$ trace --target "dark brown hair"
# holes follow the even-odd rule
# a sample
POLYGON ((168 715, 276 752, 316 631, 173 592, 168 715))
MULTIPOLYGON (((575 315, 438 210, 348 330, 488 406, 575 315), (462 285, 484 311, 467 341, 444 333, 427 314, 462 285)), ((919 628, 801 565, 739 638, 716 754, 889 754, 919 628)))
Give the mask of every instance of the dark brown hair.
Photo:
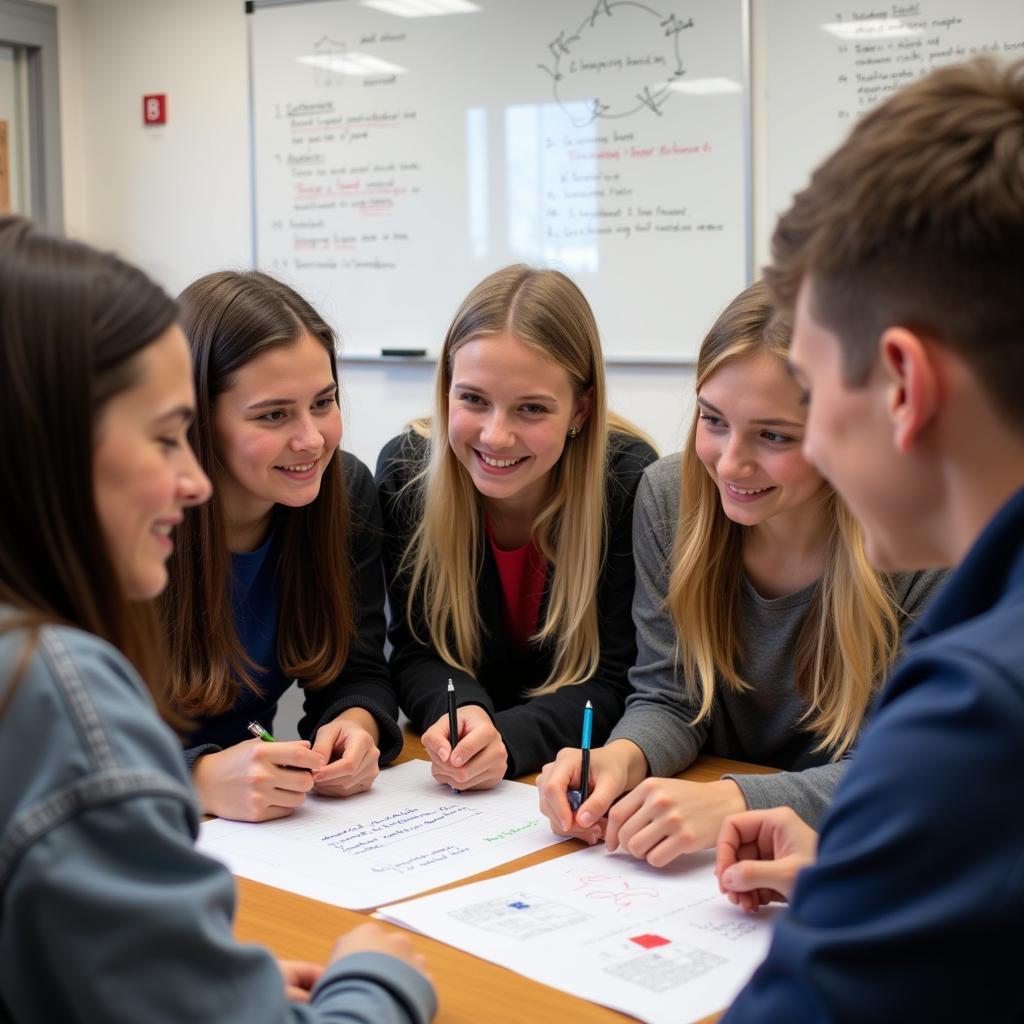
POLYGON ((814 318, 837 334, 842 347, 844 381, 848 387, 863 385, 878 355, 878 339, 886 327, 900 324, 954 349, 972 369, 998 409, 1018 430, 1024 430, 1024 405, 1019 384, 1024 377, 1024 290, 1021 286, 1021 255, 1024 251, 1024 60, 1004 67, 984 58, 966 64, 937 70, 899 92, 864 116, 841 147, 817 169, 778 224, 772 242, 772 263, 764 273, 778 303, 791 307, 802 282, 808 279, 814 318))
POLYGON ((0 530, 0 601, 20 611, 1 628, 30 628, 33 632, 20 664, 30 656, 36 628, 49 623, 75 626, 111 642, 133 662, 163 708, 162 647, 151 604, 127 601, 106 547, 95 540, 102 535, 93 488, 93 453, 97 429, 105 404, 137 381, 137 355, 173 325, 176 304, 139 270, 113 256, 51 234, 20 217, 0 217, 0 437, 0 475, 4 494, 0 530))
MULTIPOLYGON (((160 602, 170 647, 173 701, 183 712, 199 716, 224 712, 236 702, 240 686, 254 686, 253 673, 260 669, 245 653, 235 629, 231 603, 231 572, 226 520, 217 485, 224 471, 212 416, 217 397, 232 387, 237 370, 267 350, 295 344, 305 332, 317 340, 329 355, 332 375, 337 383, 335 332, 293 289, 264 273, 224 271, 208 275, 192 283, 180 296, 182 324, 192 349, 198 412, 189 439, 204 470, 214 483, 213 500, 187 512, 170 565, 170 582, 160 602)), ((280 595, 277 656, 282 671, 315 688, 335 680, 347 658, 355 623, 348 544, 348 509, 340 457, 337 452, 325 471, 318 497, 306 507, 276 509, 282 539, 277 574, 280 595)))

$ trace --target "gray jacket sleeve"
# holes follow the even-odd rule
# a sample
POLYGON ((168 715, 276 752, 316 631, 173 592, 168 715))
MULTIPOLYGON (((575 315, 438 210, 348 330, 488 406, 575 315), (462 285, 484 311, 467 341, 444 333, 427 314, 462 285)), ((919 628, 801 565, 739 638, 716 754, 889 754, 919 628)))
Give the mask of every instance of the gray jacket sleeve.
POLYGON ((707 734, 706 724, 691 725, 697 709, 686 696, 684 682, 678 674, 675 631, 665 605, 674 537, 678 514, 680 459, 678 454, 661 459, 647 468, 640 482, 634 507, 633 534, 636 580, 633 604, 633 615, 637 644, 637 658, 628 675, 633 692, 627 697, 624 715, 607 740, 626 739, 636 744, 645 754, 651 776, 669 777, 687 768, 699 753, 707 734))
POLYGON ((115 1024, 216 1021, 220 1024, 279 1024, 283 1022, 345 1022, 349 1024, 424 1024, 435 1010, 429 981, 397 959, 379 954, 356 954, 328 967, 308 1005, 288 1003, 277 964, 264 948, 238 943, 232 933, 235 883, 224 866, 193 849, 197 812, 175 738, 158 719, 139 679, 117 652, 93 638, 79 639, 66 630, 48 630, 0 725, 0 761, 9 777, 25 774, 3 800, 0 883, 5 912, 0 927, 0 1004, 14 1020, 53 1021, 89 1020, 115 1024))

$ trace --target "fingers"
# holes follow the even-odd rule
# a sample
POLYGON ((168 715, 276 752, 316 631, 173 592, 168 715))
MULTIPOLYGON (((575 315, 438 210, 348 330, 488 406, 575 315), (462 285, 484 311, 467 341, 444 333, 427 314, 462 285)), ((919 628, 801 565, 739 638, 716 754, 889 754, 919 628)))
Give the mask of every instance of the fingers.
POLYGON ((422 745, 432 761, 439 764, 447 764, 451 752, 451 748, 448 737, 448 719, 445 715, 422 733, 421 738, 422 745))
POLYGON ((259 759, 283 768, 301 769, 307 771, 320 770, 326 763, 325 757, 310 747, 308 743, 300 740, 269 743, 259 740, 251 740, 245 742, 259 745, 259 759))
POLYGON ((358 727, 340 729, 332 747, 332 752, 338 749, 338 743, 342 744, 342 756, 313 774, 317 794, 329 796, 346 796, 368 790, 379 773, 379 751, 370 734, 358 727))
POLYGON ((540 810, 545 814, 554 833, 561 835, 571 835, 576 822, 567 798, 567 790, 578 787, 580 766, 579 750, 565 749, 558 753, 556 760, 545 765, 538 776, 537 783, 540 810))

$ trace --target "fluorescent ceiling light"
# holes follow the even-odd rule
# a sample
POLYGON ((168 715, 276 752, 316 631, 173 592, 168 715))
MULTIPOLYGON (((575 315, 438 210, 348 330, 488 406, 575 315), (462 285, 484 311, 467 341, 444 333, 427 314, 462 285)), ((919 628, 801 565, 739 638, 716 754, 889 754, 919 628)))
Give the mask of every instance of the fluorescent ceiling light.
POLYGON ((404 74, 407 69, 367 54, 353 52, 345 53, 310 55, 299 57, 298 61, 302 64, 340 74, 355 76, 361 76, 383 74, 404 74))
POLYGON ((845 41, 854 41, 891 38, 903 38, 921 35, 923 30, 908 26, 900 18, 881 18, 842 22, 828 23, 820 26, 823 30, 845 41))
POLYGON ((741 84, 731 79, 720 77, 689 79, 680 79, 671 84, 671 89, 687 94, 698 96, 742 92, 741 84))
POLYGON ((404 18, 425 17, 480 11, 480 6, 470 0, 361 0, 362 5, 404 18))

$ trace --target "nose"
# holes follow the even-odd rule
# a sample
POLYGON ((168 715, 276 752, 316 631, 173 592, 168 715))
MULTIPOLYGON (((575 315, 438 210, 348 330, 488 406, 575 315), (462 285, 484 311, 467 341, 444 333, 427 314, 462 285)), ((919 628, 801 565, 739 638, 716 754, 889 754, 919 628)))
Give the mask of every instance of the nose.
POLYGON ((752 462, 745 440, 739 433, 734 432, 729 434, 721 452, 717 465, 717 469, 719 477, 733 480, 742 478, 750 473, 752 462))
POLYGON ((322 452, 324 445, 324 437, 311 416, 307 413, 296 420, 295 430, 289 442, 291 449, 296 452, 308 452, 318 455, 322 452))
POLYGON ((489 448, 493 450, 510 447, 514 444, 515 438, 506 418, 502 411, 494 409, 483 425, 480 436, 483 443, 489 448))
POLYGON ((185 463, 178 475, 178 491, 181 502, 184 507, 199 505, 207 501, 212 493, 212 486, 211 482, 203 470, 192 448, 187 445, 184 451, 185 463))

